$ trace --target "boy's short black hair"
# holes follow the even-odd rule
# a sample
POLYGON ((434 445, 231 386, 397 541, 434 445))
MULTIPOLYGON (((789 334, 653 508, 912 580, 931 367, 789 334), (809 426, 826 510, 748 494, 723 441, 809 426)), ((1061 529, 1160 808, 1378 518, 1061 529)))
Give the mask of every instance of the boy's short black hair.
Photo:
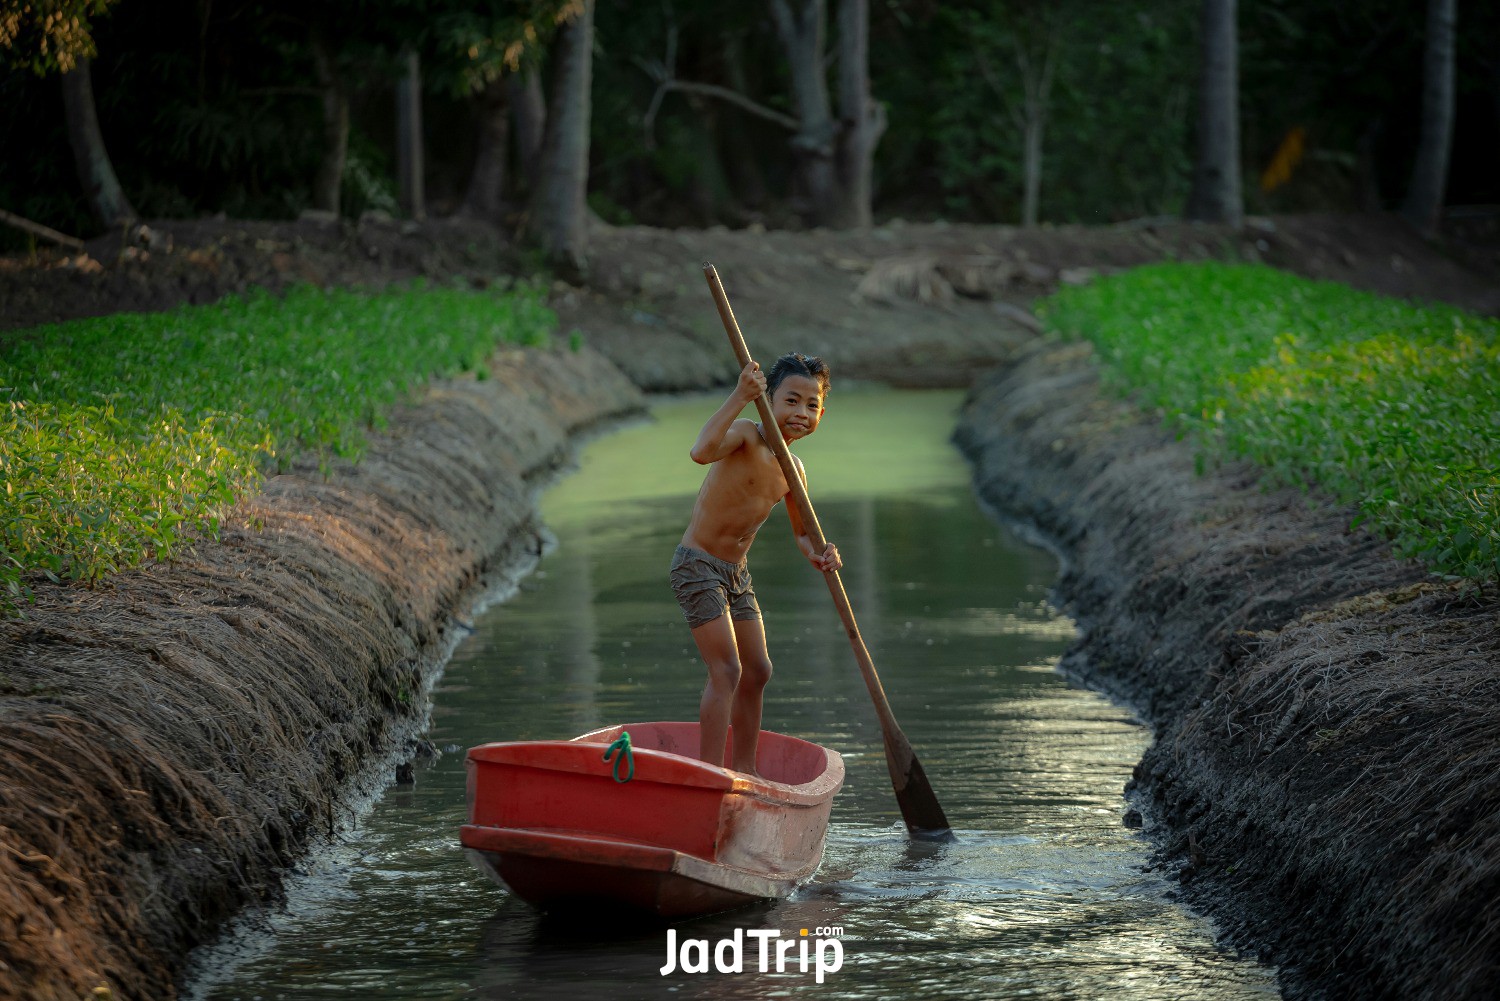
POLYGON ((773 364, 767 374, 767 397, 773 396, 780 383, 788 376, 801 376, 813 379, 819 383, 821 394, 826 397, 829 391, 831 374, 828 364, 817 356, 807 356, 800 353, 788 353, 778 358, 773 364))

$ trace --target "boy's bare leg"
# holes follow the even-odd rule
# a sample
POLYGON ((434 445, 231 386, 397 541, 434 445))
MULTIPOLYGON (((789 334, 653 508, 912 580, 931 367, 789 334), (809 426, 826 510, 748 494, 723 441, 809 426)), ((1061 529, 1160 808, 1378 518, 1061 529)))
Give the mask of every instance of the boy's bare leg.
POLYGON ((761 726, 764 689, 771 676, 772 665, 767 651, 762 619, 734 620, 733 628, 741 671, 734 696, 731 715, 733 731, 732 769, 752 775, 758 775, 756 768, 758 737, 761 726))
POLYGON ((700 759, 714 765, 723 765, 731 709, 741 672, 736 642, 736 632, 727 613, 690 630, 708 671, 708 676, 700 705, 700 759))

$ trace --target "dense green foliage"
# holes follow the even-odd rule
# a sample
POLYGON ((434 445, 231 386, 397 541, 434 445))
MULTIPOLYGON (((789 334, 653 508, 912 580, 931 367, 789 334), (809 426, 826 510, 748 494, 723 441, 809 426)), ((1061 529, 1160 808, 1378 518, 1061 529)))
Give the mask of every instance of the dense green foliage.
POLYGON ((1345 502, 1357 505, 1365 519, 1394 539, 1399 553, 1420 558, 1435 570, 1477 578, 1500 574, 1500 322, 1442 306, 1418 306, 1255 266, 1167 264, 1142 268, 1055 295, 1044 307, 1051 328, 1092 340, 1111 380, 1148 407, 1159 408, 1199 439, 1204 460, 1243 455, 1264 467, 1274 482, 1321 487, 1345 502))
MULTIPOLYGON (((326 5, 270 0, 241 5, 206 4, 191 0, 119 4, 92 28, 98 53, 91 70, 100 123, 116 172, 136 209, 146 218, 171 218, 221 211, 234 218, 289 218, 312 206, 312 184, 322 148, 322 110, 312 40, 318 37, 328 48, 336 83, 350 101, 352 121, 340 209, 352 217, 367 209, 395 210, 393 88, 405 65, 398 56, 407 44, 422 53, 435 191, 466 170, 473 155, 473 115, 463 96, 546 42, 563 0, 347 0, 326 5)), ((72 233, 91 235, 97 229, 80 194, 60 104, 58 79, 0 70, 0 146, 27 154, 0 157, 0 206, 72 233)), ((0 248, 25 246, 21 236, 0 230, 0 248)), ((64 0, 74 6, 101 0, 64 0)))
POLYGON ((281 298, 259 293, 159 314, 120 314, 35 328, 16 338, 0 361, 0 610, 24 597, 24 580, 33 573, 89 582, 152 558, 170 556, 192 533, 213 533, 227 504, 256 487, 262 475, 302 449, 329 456, 358 457, 366 428, 381 426, 385 409, 430 377, 469 371, 486 377, 485 361, 497 343, 542 343, 556 319, 530 289, 504 294, 414 286, 374 293, 298 288, 281 298))
MULTIPOLYGON (((210 4, 189 0, 112 4, 89 24, 99 121, 117 173, 133 205, 148 219, 223 212, 234 218, 288 218, 311 205, 324 125, 311 39, 323 38, 353 115, 341 209, 393 208, 395 152, 392 94, 406 44, 419 51, 425 85, 429 211, 438 216, 460 205, 472 168, 486 91, 515 72, 546 66, 547 43, 568 0, 345 0, 332 4, 210 4)), ((1020 104, 1026 67, 1052 57, 1040 205, 1041 220, 1099 222, 1179 211, 1186 184, 1195 101, 1199 1, 985 0, 960 4, 893 0, 869 5, 871 91, 890 121, 875 155, 877 216, 1018 222, 1023 138, 1012 113, 1020 104)), ((661 78, 726 88, 775 113, 792 111, 787 61, 764 4, 726 4, 721 0, 597 1, 590 184, 593 205, 606 219, 667 225, 796 221, 795 150, 788 129, 720 98, 658 89, 661 78)), ((1243 151, 1248 211, 1395 206, 1404 195, 1419 129, 1424 5, 1397 0, 1242 0, 1240 21, 1243 151), (1296 128, 1307 141, 1285 184, 1265 192, 1255 182, 1296 128)), ((54 78, 19 69, 0 75, 0 146, 25 153, 0 158, 0 206, 79 236, 98 232, 79 193, 54 78)), ((1500 5, 1469 4, 1460 9, 1456 122, 1448 200, 1457 205, 1500 200, 1495 163, 1495 91, 1500 5)), ((512 161, 506 195, 513 207, 525 203, 523 171, 512 161)), ((31 59, 30 18, 8 54, 14 66, 31 59)), ((105 0, 56 0, 34 8, 100 10, 105 0)), ((0 229, 0 248, 23 249, 26 237, 0 229)))
POLYGON ((1025 76, 1048 76, 1050 85, 1045 104, 1041 217, 1052 221, 1096 223, 1180 211, 1190 172, 1188 126, 1196 80, 1196 3, 1190 0, 1136 6, 1065 0, 1042 5, 1013 0, 988 0, 984 3, 941 7, 932 29, 944 43, 933 59, 930 130, 946 212, 1014 222, 1020 214, 1025 76))

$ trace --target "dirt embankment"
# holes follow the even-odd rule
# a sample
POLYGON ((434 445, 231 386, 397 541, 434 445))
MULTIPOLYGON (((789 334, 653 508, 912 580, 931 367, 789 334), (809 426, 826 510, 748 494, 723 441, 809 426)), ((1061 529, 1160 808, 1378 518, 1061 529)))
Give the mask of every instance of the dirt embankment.
MULTIPOLYGON (((875 378, 903 385, 967 385, 976 372, 1004 361, 1035 327, 1024 307, 1068 282, 1163 259, 1260 261, 1301 274, 1392 295, 1450 301, 1481 313, 1500 314, 1500 245, 1488 230, 1437 247, 1423 242, 1393 217, 1312 215, 1251 220, 1244 230, 1168 220, 1147 220, 1105 227, 1063 226, 1036 228, 890 222, 867 232, 672 231, 639 227, 603 228, 591 234, 591 272, 585 286, 553 281, 550 291, 565 333, 574 328, 646 390, 698 389, 726 379, 732 366, 698 264, 707 259, 719 269, 754 354, 801 350, 829 357, 837 377, 875 378)), ((211 301, 255 287, 279 291, 293 284, 380 286, 413 278, 486 284, 527 270, 534 260, 493 227, 455 219, 422 223, 201 220, 152 222, 154 247, 128 244, 117 233, 89 241, 84 255, 42 249, 35 257, 0 258, 0 348, 9 331, 58 320, 211 301)))
POLYGON ((1348 530, 1355 513, 1314 495, 1261 488, 1254 469, 1235 465, 1196 475, 1191 447, 1132 407, 1102 395, 1088 347, 1039 341, 1011 366, 979 383, 965 409, 957 440, 975 461, 977 488, 990 502, 1052 535, 1071 560, 1058 589, 1084 628, 1064 667, 1136 705, 1157 732, 1133 782, 1163 844, 1157 861, 1180 875, 1186 897, 1215 916, 1232 941, 1280 963, 1288 997, 1479 999, 1500 996, 1500 597, 1491 589, 1435 580, 1363 530, 1348 530))
POLYGON ((77 1000, 105 983, 121 998, 170 999, 187 954, 242 906, 275 891, 281 874, 318 833, 332 830, 345 815, 351 783, 416 730, 425 706, 425 683, 450 646, 455 614, 540 547, 532 483, 568 458, 572 434, 643 408, 639 391, 595 352, 506 351, 494 359, 492 380, 442 382, 395 416, 358 465, 338 465, 326 479, 311 462, 270 480, 262 494, 237 509, 218 542, 203 542, 183 560, 117 576, 96 591, 43 587, 26 620, 0 624, 0 998, 77 1000))
MULTIPOLYGON (((829 357, 838 378, 869 377, 903 385, 966 385, 1035 340, 1026 305, 1060 284, 1163 258, 1256 260, 1386 293, 1445 298, 1484 312, 1500 311, 1497 288, 1383 219, 1306 218, 1257 221, 1243 232, 1156 220, 1101 229, 886 225, 867 233, 676 232, 631 228, 596 233, 589 285, 552 284, 551 303, 594 353, 515 352, 494 361, 494 381, 445 383, 399 415, 357 466, 339 466, 328 479, 309 466, 274 479, 213 541, 178 563, 121 575, 95 592, 43 587, 29 620, 0 627, 0 998, 76 998, 106 980, 120 998, 170 998, 187 953, 244 904, 267 895, 313 836, 334 826, 356 776, 420 721, 431 663, 448 649, 453 614, 536 543, 529 482, 560 460, 571 432, 640 406, 638 391, 702 388, 729 380, 733 367, 697 264, 716 263, 756 356, 797 349, 829 357)), ((1144 483, 1159 497, 1135 549, 1089 551, 1087 543, 1116 538, 1108 510, 1069 506, 1065 517, 985 480, 992 498, 1027 512, 1082 553, 1068 583, 1085 613, 1107 607, 1123 637, 1086 658, 1104 679, 1126 677, 1151 649, 1166 659, 1132 690, 1158 692, 1157 718, 1204 743, 1159 743, 1142 772, 1166 823, 1197 846, 1201 886, 1228 882, 1238 844, 1255 842, 1263 814, 1244 794, 1278 788, 1246 778, 1236 756, 1319 754, 1316 773, 1345 775, 1352 796, 1378 740, 1421 741, 1448 704, 1433 701, 1391 730, 1367 698, 1339 717, 1317 677, 1283 689, 1246 670, 1283 656, 1314 672, 1328 667, 1318 630, 1337 631, 1342 620, 1285 628, 1300 610, 1420 578, 1415 569, 1380 564, 1378 543, 1346 541, 1339 518, 1298 530, 1314 544, 1287 578, 1256 578, 1265 546, 1293 547, 1278 511, 1234 535, 1239 571, 1203 584, 1182 552, 1152 550, 1150 522, 1179 517, 1186 537, 1218 495, 1196 493, 1177 445, 1125 476, 1120 495, 1144 483), (1189 708, 1212 696, 1204 665, 1254 687, 1256 702, 1226 694, 1230 736, 1257 740, 1246 704, 1287 722, 1259 745, 1217 744, 1217 716, 1190 725, 1189 708), (1219 618, 1161 618, 1204 587, 1219 618), (1331 553, 1362 583, 1324 584, 1331 553), (1244 629, 1270 630, 1247 661, 1244 629), (1247 803, 1237 815, 1203 810, 1213 803, 1247 803), (1148 570, 1165 575, 1130 599, 1148 570)), ((209 220, 158 225, 174 239, 130 247, 115 235, 89 242, 87 255, 0 259, 0 334, 47 321, 208 301, 231 292, 296 283, 381 285, 415 277, 483 283, 524 270, 524 258, 495 230, 471 224, 254 223, 209 220)), ((1020 482, 1056 467, 1055 494, 1081 494, 1090 430, 1107 416, 1092 403, 1042 419, 1068 392, 1038 406, 1024 470, 991 455, 1020 482)), ((1329 914, 1356 914, 1373 897, 1352 871, 1318 880, 1295 865, 1344 856, 1282 838, 1286 898, 1337 888, 1329 914)), ((1450 861, 1451 817, 1396 805, 1382 814, 1412 859, 1450 861)), ((1465 623, 1464 599, 1439 590, 1396 608, 1420 610, 1412 645, 1465 623)), ((977 447, 1023 436, 983 407, 972 412, 977 447)), ((1248 928, 1261 941, 1309 942, 1277 924, 1287 910, 1234 913, 1273 923, 1248 928)), ((1328 962, 1349 964, 1365 954, 1338 939, 1328 962)), ((1337 825, 1346 808, 1331 802, 1312 819, 1337 825)), ((1419 982, 1437 958, 1386 984, 1419 982)), ((1370 885, 1378 889, 1416 869, 1405 865, 1370 885)), ((1487 926, 1471 920, 1475 943, 1492 943, 1487 926)), ((1455 768, 1489 767, 1483 756, 1456 760, 1455 768)), ((1410 917, 1380 927, 1415 935, 1410 917)), ((1464 784, 1421 787, 1428 797, 1464 784)), ((1247 475, 1237 496, 1257 497, 1247 475)))

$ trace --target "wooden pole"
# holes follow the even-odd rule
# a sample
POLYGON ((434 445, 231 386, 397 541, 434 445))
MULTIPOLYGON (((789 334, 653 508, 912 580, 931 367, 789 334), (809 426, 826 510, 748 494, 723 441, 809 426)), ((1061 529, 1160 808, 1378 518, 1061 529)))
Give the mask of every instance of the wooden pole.
MULTIPOLYGON (((880 723, 888 768, 903 818, 911 833, 931 835, 945 833, 951 828, 920 763, 893 714, 870 655, 861 636, 838 571, 823 572, 880 723)), ((764 435, 778 461, 790 490, 789 498, 796 506, 815 552, 821 552, 827 544, 807 493, 764 393, 755 402, 762 420, 764 435)), ((703 269, 724 326, 741 369, 752 360, 714 266, 705 262, 703 269)))

